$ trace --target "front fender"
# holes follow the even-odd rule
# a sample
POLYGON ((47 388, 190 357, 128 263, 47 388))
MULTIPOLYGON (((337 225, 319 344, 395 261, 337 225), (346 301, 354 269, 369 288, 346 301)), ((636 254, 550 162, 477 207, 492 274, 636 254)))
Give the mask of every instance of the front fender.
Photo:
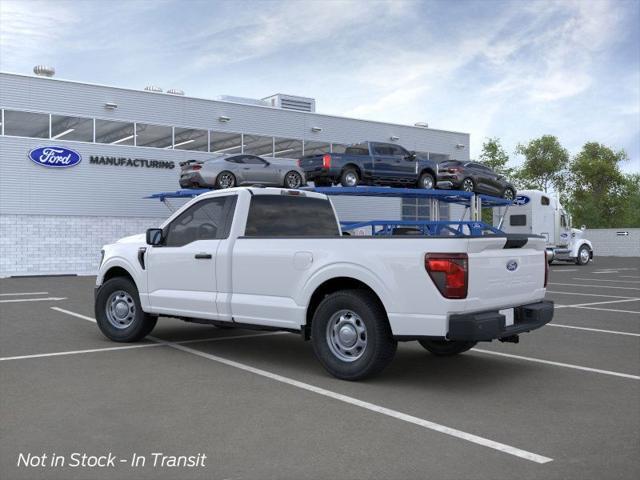
POLYGON ((584 239, 581 239, 574 243, 574 244, 571 251, 571 256, 573 257, 577 257, 578 255, 579 250, 583 245, 587 245, 591 251, 592 253, 593 251, 592 243, 588 240, 584 239))
POLYGON ((393 312, 395 307, 391 290, 382 279, 374 272, 360 265, 344 262, 324 266, 320 269, 311 275, 295 299, 297 304, 308 308, 311 297, 318 287, 327 281, 336 278, 351 278, 362 282, 374 291, 380 299, 384 307, 387 312, 393 312))
POLYGON ((127 258, 120 256, 114 256, 106 259, 100 267, 96 280, 96 287, 102 285, 106 273, 113 268, 120 267, 129 273, 133 279, 140 293, 146 292, 146 284, 144 275, 140 265, 137 265, 131 262, 127 258))

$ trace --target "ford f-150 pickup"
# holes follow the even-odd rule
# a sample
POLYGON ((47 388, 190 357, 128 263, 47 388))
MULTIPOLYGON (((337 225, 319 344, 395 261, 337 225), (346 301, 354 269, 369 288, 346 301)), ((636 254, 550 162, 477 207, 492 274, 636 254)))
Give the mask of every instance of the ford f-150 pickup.
POLYGON ((96 282, 95 313, 98 326, 107 337, 118 342, 139 341, 151 332, 160 316, 213 325, 297 332, 312 343, 317 358, 328 372, 342 379, 357 380, 380 372, 393 359, 398 341, 416 340, 434 355, 454 355, 470 349, 479 341, 517 341, 518 334, 544 326, 553 316, 553 303, 544 300, 547 278, 547 267, 544 238, 534 236, 497 234, 478 236, 451 236, 444 233, 437 236, 344 236, 329 197, 315 192, 275 188, 239 187, 201 194, 179 209, 159 227, 105 246, 96 282))
POLYGON ((396 144, 373 142, 365 142, 348 146, 343 154, 329 153, 306 156, 299 160, 299 165, 304 171, 308 181, 313 181, 316 186, 328 186, 334 183, 339 183, 343 186, 352 187, 363 184, 368 184, 413 187, 428 189, 436 188, 436 182, 438 171, 438 163, 423 156, 408 151, 401 146, 396 144))

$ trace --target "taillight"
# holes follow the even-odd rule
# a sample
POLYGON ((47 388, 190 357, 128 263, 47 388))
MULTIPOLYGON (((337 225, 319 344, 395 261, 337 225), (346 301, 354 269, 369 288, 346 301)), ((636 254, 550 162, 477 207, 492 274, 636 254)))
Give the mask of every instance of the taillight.
POLYGON ((202 167, 202 165, 194 165, 190 168, 193 170, 200 170, 202 167))
POLYGON ((300 167, 301 167, 301 161, 302 163, 301 159, 298 159, 297 162, 297 166, 300 167))
POLYGON ((449 168, 448 171, 450 173, 456 173, 460 171, 460 168, 449 168))
POLYGON ((331 155, 327 154, 324 154, 322 158, 323 162, 323 168, 325 168, 327 169, 331 167, 331 155))
POLYGON ((468 287, 468 257, 466 253, 428 253, 425 257, 425 267, 432 280, 440 292, 445 298, 454 299, 466 299, 468 287))
POLYGON ((547 254, 545 250, 544 255, 544 264, 545 268, 544 281, 544 287, 546 288, 548 283, 549 273, 549 266, 547 258, 547 254))

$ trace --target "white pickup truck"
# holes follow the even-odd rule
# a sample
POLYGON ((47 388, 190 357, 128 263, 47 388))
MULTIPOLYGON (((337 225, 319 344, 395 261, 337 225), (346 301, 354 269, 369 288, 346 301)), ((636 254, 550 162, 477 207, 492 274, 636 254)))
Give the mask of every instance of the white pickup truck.
POLYGON ((95 313, 99 328, 108 338, 120 342, 139 341, 152 331, 159 316, 223 326, 299 332, 305 340, 311 340, 317 358, 330 374, 343 379, 357 380, 380 372, 393 358, 398 341, 416 340, 434 355, 454 355, 470 349, 479 341, 499 340, 517 342, 518 335, 540 327, 552 320, 553 303, 545 300, 547 273, 544 238, 534 236, 495 234, 462 237, 443 234, 436 236, 344 236, 329 197, 313 192, 273 188, 243 187, 201 194, 174 213, 161 227, 105 246, 96 282, 95 313))

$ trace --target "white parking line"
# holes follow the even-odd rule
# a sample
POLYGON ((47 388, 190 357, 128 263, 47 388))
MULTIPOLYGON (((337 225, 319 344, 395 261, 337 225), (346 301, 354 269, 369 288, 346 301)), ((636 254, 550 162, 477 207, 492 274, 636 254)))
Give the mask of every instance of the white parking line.
MULTIPOLYGON (((603 282, 613 282, 629 284, 632 283, 640 283, 640 281, 626 280, 615 280, 599 279, 596 281, 603 282)), ((573 277, 572 279, 575 280, 585 280, 589 281, 594 279, 588 278, 573 277)))
POLYGON ((56 307, 49 307, 53 310, 73 316, 79 318, 95 323, 97 322, 94 318, 90 317, 74 312, 62 308, 56 307))
POLYGON ((163 346, 162 344, 156 343, 150 343, 146 344, 140 344, 110 347, 91 349, 58 352, 37 354, 6 357, 1 357, 0 361, 6 361, 28 359, 61 356, 110 351, 133 349, 139 348, 163 346))
POLYGON ((558 362, 529 357, 510 354, 499 352, 473 348, 472 351, 486 354, 499 356, 539 363, 584 371, 603 374, 636 380, 640 380, 640 376, 633 375, 624 373, 587 367, 577 365, 558 362))
POLYGON ((553 268, 552 267, 551 272, 556 272, 560 273, 569 272, 579 271, 581 269, 570 269, 564 270, 566 269, 559 269, 553 268))
POLYGON ((47 297, 43 298, 34 298, 10 299, 0 300, 0 303, 12 303, 25 302, 48 301, 58 301, 65 300, 68 298, 64 297, 47 297))
POLYGON ((632 314, 640 314, 640 311, 632 311, 616 309, 609 309, 596 307, 583 306, 579 306, 574 308, 584 309, 595 310, 613 312, 632 314))
MULTIPOLYGON (((6 357, 0 357, 0 361, 4 361, 28 359, 61 356, 89 353, 103 352, 141 348, 147 347, 166 346, 164 343, 158 343, 154 341, 155 343, 128 345, 120 346, 99 348, 79 350, 47 353, 6 357)), ((172 342, 178 344, 186 344, 208 342, 257 337, 262 336, 286 334, 288 332, 269 332, 257 334, 240 335, 221 337, 213 337, 198 339, 194 339, 172 342)), ((73 316, 78 316, 78 313, 73 316)), ((94 321, 92 319, 88 321, 94 321)))
POLYGON ((496 450, 540 464, 551 462, 553 459, 485 438, 394 410, 303 382, 245 364, 170 342, 165 342, 159 339, 154 339, 175 349, 242 370, 292 386, 358 407, 448 435, 496 450))
MULTIPOLYGON (((302 389, 394 418, 419 426, 458 438, 540 464, 551 462, 553 459, 462 431, 371 403, 367 402, 319 387, 247 365, 184 346, 183 343, 193 343, 204 340, 198 339, 188 340, 180 342, 169 342, 149 335, 147 338, 156 342, 157 346, 166 346, 246 371, 302 389)), ((50 307, 54 310, 89 321, 96 322, 93 318, 67 310, 55 307, 50 307)), ((245 338, 251 336, 258 336, 278 334, 283 332, 271 332, 262 334, 238 336, 235 338, 245 338)), ((216 337, 216 339, 228 339, 232 337, 216 337)), ((124 347, 114 347, 109 350, 120 349, 124 347)))
POLYGON ((612 288, 624 290, 640 290, 640 287, 624 287, 608 285, 595 285, 564 283, 549 283, 549 285, 573 286, 583 287, 604 288, 612 288))
POLYGON ((584 327, 575 326, 560 324, 552 323, 548 323, 547 326, 574 329, 592 332, 613 334, 640 337, 640 333, 623 332, 619 331, 600 329, 584 327))
POLYGON ((584 303, 580 304, 566 305, 555 305, 555 308, 564 308, 579 307, 596 305, 616 303, 621 303, 625 302, 638 301, 640 300, 640 298, 631 298, 627 299, 622 299, 606 301, 598 302, 584 303))
POLYGON ((589 293, 568 292, 558 291, 547 290, 547 293, 556 294, 563 294, 581 296, 605 297, 608 298, 631 299, 635 299, 636 297, 619 296, 615 295, 609 295, 589 293))
POLYGON ((17 296, 36 295, 47 295, 50 293, 48 292, 19 292, 15 293, 0 293, 0 296, 17 296))

